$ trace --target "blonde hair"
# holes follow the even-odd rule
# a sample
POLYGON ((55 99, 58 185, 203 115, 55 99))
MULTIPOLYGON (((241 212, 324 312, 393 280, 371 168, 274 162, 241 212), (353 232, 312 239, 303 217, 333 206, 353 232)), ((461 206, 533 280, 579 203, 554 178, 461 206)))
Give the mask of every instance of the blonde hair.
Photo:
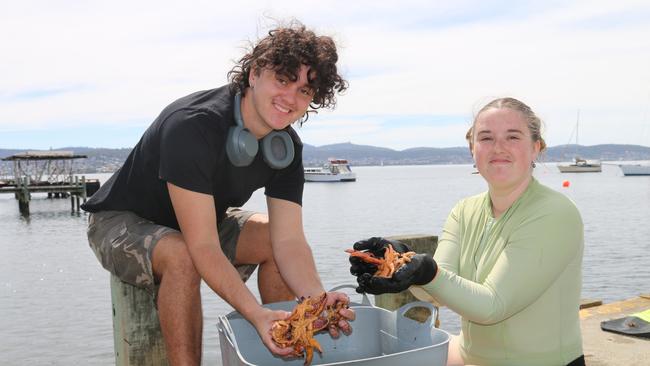
POLYGON ((535 114, 529 106, 522 102, 514 98, 507 97, 505 98, 499 98, 492 101, 479 110, 474 119, 472 125, 466 133, 466 139, 469 144, 470 152, 473 152, 473 135, 476 122, 481 113, 489 109, 496 109, 507 108, 521 113, 526 120, 528 128, 531 134, 531 138, 533 142, 540 141, 540 153, 546 149, 546 144, 541 134, 542 122, 539 117, 535 114))

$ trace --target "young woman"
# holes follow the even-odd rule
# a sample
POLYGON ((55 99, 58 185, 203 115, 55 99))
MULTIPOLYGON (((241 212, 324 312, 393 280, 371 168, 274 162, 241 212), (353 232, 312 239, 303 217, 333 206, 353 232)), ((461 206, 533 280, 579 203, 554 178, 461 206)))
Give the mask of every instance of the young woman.
MULTIPOLYGON (((546 145, 540 133, 541 121, 526 104, 510 97, 492 101, 480 110, 466 136, 479 173, 488 183, 488 192, 461 200, 453 209, 446 222, 433 259, 421 255, 389 279, 372 277, 373 268, 352 258, 351 272, 358 276, 359 290, 376 294, 402 291, 410 287, 413 292, 427 295, 462 316, 462 332, 450 342, 448 365, 476 364, 481 365, 584 365, 579 318, 583 245, 583 224, 577 208, 567 197, 540 184, 532 175, 535 161, 546 145)), ((389 242, 379 237, 355 243, 355 248, 380 254, 389 242)), ((397 250, 409 250, 397 242, 397 250)))

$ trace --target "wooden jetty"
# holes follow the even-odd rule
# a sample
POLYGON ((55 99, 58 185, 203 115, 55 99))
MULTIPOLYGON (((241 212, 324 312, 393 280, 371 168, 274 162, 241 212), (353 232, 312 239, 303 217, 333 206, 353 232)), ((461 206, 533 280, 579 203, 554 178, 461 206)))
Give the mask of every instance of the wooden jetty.
POLYGON ((592 366, 638 366, 650 364, 650 339, 629 336, 603 331, 600 327, 600 323, 606 320, 622 318, 634 313, 650 309, 650 293, 646 294, 641 294, 637 297, 611 303, 585 308, 581 307, 580 314, 583 343, 583 348, 586 364, 592 366))
POLYGON ((33 193, 47 193, 48 198, 70 198, 72 212, 79 212, 81 201, 85 202, 88 196, 92 195, 99 187, 99 180, 86 180, 84 176, 74 176, 72 162, 76 159, 88 158, 86 155, 76 155, 70 151, 29 151, 3 158, 2 161, 11 162, 13 175, 9 178, 0 179, 0 193, 13 193, 18 202, 20 213, 25 216, 29 215, 29 204, 33 193))

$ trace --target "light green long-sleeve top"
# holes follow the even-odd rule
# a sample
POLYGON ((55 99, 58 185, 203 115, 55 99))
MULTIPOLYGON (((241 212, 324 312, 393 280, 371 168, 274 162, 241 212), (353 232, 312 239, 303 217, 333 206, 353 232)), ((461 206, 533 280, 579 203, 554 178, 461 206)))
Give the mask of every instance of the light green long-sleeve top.
POLYGON ((568 198, 533 179, 525 191, 501 217, 493 219, 489 195, 485 193, 462 200, 454 208, 448 218, 434 257, 439 266, 439 271, 433 281, 421 287, 439 302, 462 316, 461 352, 466 363, 482 365, 565 365, 583 354, 579 318, 579 307, 581 288, 581 269, 583 250, 583 224, 578 210, 568 198))

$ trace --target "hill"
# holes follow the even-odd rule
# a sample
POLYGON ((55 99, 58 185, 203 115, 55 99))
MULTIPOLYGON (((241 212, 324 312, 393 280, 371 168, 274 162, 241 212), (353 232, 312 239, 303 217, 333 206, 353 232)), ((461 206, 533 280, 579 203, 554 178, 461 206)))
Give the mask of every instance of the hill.
MULTIPOLYGON (((350 161, 352 165, 416 165, 439 164, 467 164, 472 163, 471 156, 467 147, 436 148, 422 147, 397 150, 381 147, 348 143, 314 146, 305 143, 303 151, 303 161, 306 166, 321 165, 330 157, 344 158, 350 161)), ((551 162, 571 161, 576 154, 587 159, 595 159, 611 161, 650 160, 650 147, 637 145, 604 144, 591 146, 573 145, 561 145, 548 148, 541 160, 551 162)), ((75 170, 81 173, 112 172, 119 168, 128 155, 131 149, 127 148, 117 149, 78 147, 63 147, 58 150, 71 150, 78 154, 88 155, 88 159, 79 160, 75 162, 75 170)), ((29 150, 27 149, 0 149, 0 158, 29 150)), ((9 166, 5 161, 0 167, 0 176, 3 171, 8 172, 9 166)))

